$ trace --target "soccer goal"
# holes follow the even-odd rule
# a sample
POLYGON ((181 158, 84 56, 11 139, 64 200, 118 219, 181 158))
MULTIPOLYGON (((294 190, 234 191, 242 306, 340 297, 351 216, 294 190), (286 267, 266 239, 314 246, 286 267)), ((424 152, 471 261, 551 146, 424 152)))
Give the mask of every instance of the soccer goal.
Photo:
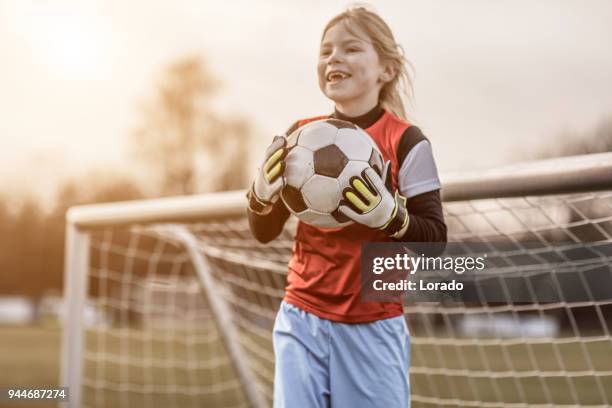
MULTIPOLYGON (((63 385, 70 387, 70 406, 77 407, 209 407, 260 407, 271 406, 274 364, 271 336, 275 315, 283 294, 295 223, 291 220, 279 238, 266 245, 259 244, 250 234, 245 217, 244 191, 205 195, 74 207, 67 214, 65 293, 68 311, 65 321, 62 372, 63 385), (82 311, 93 306, 104 317, 88 323, 82 311)), ((558 287, 558 301, 507 303, 443 304, 407 302, 405 311, 412 338, 411 390, 413 407, 445 406, 468 407, 578 407, 606 407, 612 405, 612 287, 604 287, 611 281, 612 248, 612 152, 535 162, 472 173, 442 176, 444 207, 451 242, 512 243, 499 246, 506 263, 488 271, 502 276, 558 272, 572 278, 572 287, 582 290, 580 299, 564 298, 564 288, 558 287), (561 242, 568 251, 580 249, 586 243, 598 243, 604 251, 560 268, 558 261, 544 256, 561 242)))

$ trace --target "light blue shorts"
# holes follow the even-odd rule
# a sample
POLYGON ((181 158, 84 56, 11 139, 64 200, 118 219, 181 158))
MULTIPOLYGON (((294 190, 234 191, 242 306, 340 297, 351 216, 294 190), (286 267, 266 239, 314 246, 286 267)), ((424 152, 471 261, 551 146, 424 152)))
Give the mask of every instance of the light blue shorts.
POLYGON ((330 408, 362 408, 378 407, 383 408, 410 407, 409 391, 410 336, 403 316, 361 324, 349 324, 333 322, 316 316, 283 301, 276 318, 273 336, 275 358, 274 408, 330 408))

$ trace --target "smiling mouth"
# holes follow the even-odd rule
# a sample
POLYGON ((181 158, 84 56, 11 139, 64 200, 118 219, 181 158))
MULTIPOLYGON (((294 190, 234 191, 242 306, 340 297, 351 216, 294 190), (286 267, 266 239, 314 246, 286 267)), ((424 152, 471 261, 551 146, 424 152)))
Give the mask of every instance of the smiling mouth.
POLYGON ((350 77, 351 75, 347 73, 340 71, 331 71, 331 72, 327 74, 326 78, 327 82, 334 83, 336 83, 350 77))

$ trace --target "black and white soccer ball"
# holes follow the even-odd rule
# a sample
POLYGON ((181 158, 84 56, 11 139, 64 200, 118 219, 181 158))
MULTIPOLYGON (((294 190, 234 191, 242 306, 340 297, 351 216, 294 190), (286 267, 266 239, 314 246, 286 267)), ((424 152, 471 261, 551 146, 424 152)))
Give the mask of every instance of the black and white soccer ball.
POLYGON ((287 141, 288 154, 285 160, 286 164, 285 175, 286 184, 281 193, 281 197, 290 212, 306 223, 319 227, 339 227, 353 222, 338 211, 343 191, 348 186, 351 177, 360 175, 366 168, 373 167, 380 176, 383 168, 383 158, 376 144, 366 132, 352 123, 336 119, 324 119, 306 124, 289 135, 287 141))

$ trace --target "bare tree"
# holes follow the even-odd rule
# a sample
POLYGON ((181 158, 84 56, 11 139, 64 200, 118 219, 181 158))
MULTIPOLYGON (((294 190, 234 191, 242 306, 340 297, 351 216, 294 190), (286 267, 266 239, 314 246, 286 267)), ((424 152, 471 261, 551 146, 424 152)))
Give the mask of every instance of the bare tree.
POLYGON ((72 205, 92 203, 130 200, 144 197, 134 180, 120 174, 110 176, 106 170, 103 177, 97 177, 95 173, 85 175, 60 185, 55 208, 51 211, 44 211, 40 206, 38 197, 26 197, 20 206, 10 210, 5 203, 5 197, 0 196, 0 244, 3 249, 0 253, 0 268, 2 275, 0 282, 0 295, 10 294, 30 297, 35 305, 50 290, 61 290, 63 283, 63 265, 66 211, 72 205))
POLYGON ((183 58, 170 65, 163 74, 152 99, 146 102, 143 107, 141 124, 133 134, 132 143, 134 152, 152 171, 151 176, 156 178, 160 187, 160 194, 166 195, 189 194, 206 191, 215 191, 243 187, 246 183, 246 170, 244 157, 247 153, 249 129, 248 123, 242 118, 223 118, 213 110, 212 103, 219 88, 219 83, 211 74, 201 58, 196 56, 183 58))

